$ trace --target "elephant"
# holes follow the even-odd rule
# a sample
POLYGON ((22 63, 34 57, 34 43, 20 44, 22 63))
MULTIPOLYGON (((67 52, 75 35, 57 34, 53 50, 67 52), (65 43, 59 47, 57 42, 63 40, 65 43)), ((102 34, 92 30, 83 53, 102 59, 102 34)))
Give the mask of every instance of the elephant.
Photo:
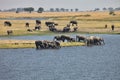
POLYGON ((56 46, 56 48, 61 48, 60 43, 58 41, 54 41, 54 43, 56 46))
POLYGON ((43 42, 39 40, 40 41, 35 41, 36 49, 43 49, 44 47, 43 42))
POLYGON ((58 26, 58 23, 52 22, 45 22, 45 25, 49 27, 52 26, 58 26))
POLYGON ((94 44, 93 38, 92 40, 90 37, 87 37, 85 41, 85 44, 88 46, 90 46, 94 44))
POLYGON ((40 20, 36 20, 36 25, 40 25, 41 23, 41 21, 40 20))
POLYGON ((85 42, 86 40, 86 36, 78 35, 76 35, 76 41, 78 42, 82 41, 85 42))
POLYGON ((73 20, 69 22, 70 26, 72 23, 72 26, 76 25, 76 27, 78 23, 76 23, 78 22, 73 20))
POLYGON ((89 36, 86 40, 87 45, 98 45, 105 44, 104 41, 104 39, 100 37, 93 36, 89 36))
POLYGON ((56 41, 60 41, 65 42, 65 40, 69 42, 75 42, 75 39, 70 37, 71 36, 64 35, 60 35, 62 36, 55 36, 53 40, 56 41))
POLYGON ((28 32, 33 32, 33 30, 31 29, 27 29, 28 32))
POLYGON ((25 24, 26 27, 29 27, 29 23, 27 21, 25 24))
POLYGON ((99 45, 104 44, 105 44, 104 39, 101 37, 96 37, 96 38, 98 41, 99 45))
POLYGON ((41 28, 41 26, 35 26, 35 30, 40 30, 41 28))
POLYGON ((48 43, 49 48, 53 49, 57 49, 61 48, 60 43, 56 41, 53 41, 48 43))
POLYGON ((4 24, 4 26, 12 26, 12 23, 8 21, 5 21, 4 24))
POLYGON ((74 27, 73 29, 73 33, 74 32, 78 30, 78 27, 74 27))
POLYGON ((12 30, 7 30, 7 34, 9 35, 14 33, 13 32, 12 30))
POLYGON ((56 32, 58 30, 54 27, 50 27, 49 30, 53 32, 56 32))
POLYGON ((61 37, 64 43, 66 39, 67 41, 68 42, 75 42, 75 38, 71 38, 70 36, 66 35, 61 35, 61 37))
POLYGON ((63 30, 63 32, 69 32, 71 30, 70 27, 64 27, 63 30))
POLYGON ((35 41, 36 49, 52 49, 56 48, 56 49, 60 48, 60 43, 56 41, 51 41, 53 42, 45 40, 43 41, 35 41))
POLYGON ((53 41, 63 41, 64 43, 64 39, 60 36, 54 36, 53 41))
POLYGON ((45 25, 49 27, 50 26, 54 25, 56 23, 52 22, 45 22, 45 25))

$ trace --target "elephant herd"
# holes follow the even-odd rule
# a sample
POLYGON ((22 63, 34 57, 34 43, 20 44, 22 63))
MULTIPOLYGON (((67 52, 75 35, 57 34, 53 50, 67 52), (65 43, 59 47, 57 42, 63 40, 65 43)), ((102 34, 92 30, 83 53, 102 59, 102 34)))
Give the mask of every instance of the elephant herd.
POLYGON ((72 26, 76 25, 76 27, 73 28, 73 31, 77 31, 78 27, 77 28, 77 21, 71 21, 67 24, 68 25, 64 27, 63 30, 59 30, 55 27, 59 25, 58 24, 54 22, 45 22, 46 26, 50 28, 48 29, 53 32, 70 32, 71 28, 70 29, 71 24, 72 26))
POLYGON ((54 36, 53 41, 46 41, 48 40, 40 41, 41 40, 35 41, 36 49, 57 49, 61 48, 60 42, 81 42, 85 43, 86 46, 99 45, 104 45, 105 43, 103 38, 102 37, 94 36, 90 36, 76 35, 75 38, 71 37, 68 35, 57 35, 59 36, 54 36))
POLYGON ((86 43, 87 46, 94 45, 100 45, 105 44, 104 39, 101 37, 95 36, 91 36, 85 37, 87 36, 76 35, 76 40, 77 42, 81 42, 81 41, 86 43))
POLYGON ((93 36, 88 36, 76 35, 76 37, 74 38, 69 36, 63 35, 59 36, 55 36, 53 40, 55 41, 59 41, 66 42, 64 41, 71 42, 84 42, 87 46, 94 45, 100 45, 105 44, 104 41, 105 40, 101 37, 93 36))
MULTIPOLYGON (((73 29, 73 32, 77 31, 78 27, 77 26, 78 23, 76 23, 78 22, 73 20, 71 21, 67 24, 68 25, 64 27, 63 30, 59 30, 55 27, 58 26, 58 23, 52 22, 49 21, 45 22, 45 24, 49 29, 49 31, 56 32, 70 32, 71 31, 71 27, 69 26, 73 26, 76 25, 73 29)), ((28 32, 32 32, 36 30, 40 30, 41 28, 41 23, 43 23, 39 20, 35 20, 36 24, 34 28, 35 29, 30 29, 28 28, 27 30, 28 32)), ((11 27, 12 25, 13 24, 9 21, 4 21, 4 26, 8 26, 11 27)), ((26 22, 25 24, 25 28, 26 27, 30 27, 30 23, 28 22, 26 22)), ((7 31, 8 36, 9 35, 9 31, 7 31)), ((12 32, 13 34, 13 31, 12 32)), ((10 32, 10 34, 11 34, 11 33, 10 32)))
POLYGON ((75 38, 73 38, 67 35, 63 35, 59 36, 55 36, 53 39, 53 41, 59 41, 66 42, 64 41, 71 42, 75 42, 75 38))
POLYGON ((37 40, 39 41, 35 41, 36 49, 59 49, 61 47, 59 42, 55 41, 49 41, 45 40, 43 41, 37 40))

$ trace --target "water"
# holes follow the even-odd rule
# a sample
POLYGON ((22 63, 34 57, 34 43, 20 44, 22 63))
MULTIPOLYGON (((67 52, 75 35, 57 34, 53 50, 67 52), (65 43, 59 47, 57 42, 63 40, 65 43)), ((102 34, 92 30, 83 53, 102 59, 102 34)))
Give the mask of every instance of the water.
MULTIPOLYGON (((104 38, 106 44, 102 46, 96 46, 88 47, 84 46, 74 47, 62 47, 61 49, 57 49, 50 50, 52 49, 44 50, 37 50, 33 48, 27 49, 0 49, 0 80, 120 80, 120 41, 120 35, 98 35, 104 38)), ((45 39, 48 37, 42 36, 41 37, 41 39, 45 39)), ((38 39, 40 36, 35 36, 34 40, 35 39, 38 39)), ((18 38, 22 39, 24 39, 24 36, 21 36, 21 38, 20 37, 18 38)), ((48 39, 49 39, 54 36, 49 36, 48 39)), ((28 38, 32 37, 31 40, 33 37, 34 36, 29 36, 28 38)), ((19 37, 16 37, 13 38, 17 38, 19 37)))

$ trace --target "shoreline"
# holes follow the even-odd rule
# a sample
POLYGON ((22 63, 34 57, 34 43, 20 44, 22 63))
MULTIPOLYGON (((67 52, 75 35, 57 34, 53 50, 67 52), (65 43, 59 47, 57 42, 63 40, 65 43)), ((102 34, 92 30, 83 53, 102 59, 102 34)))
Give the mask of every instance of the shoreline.
MULTIPOLYGON (((36 48, 35 44, 35 40, 0 40, 0 49, 14 49, 27 48, 36 48)), ((79 46, 85 46, 85 43, 81 42, 60 42, 61 47, 66 47, 79 46)))
POLYGON ((37 33, 30 33, 24 34, 20 34, 6 35, 0 35, 0 37, 4 37, 17 36, 29 36, 34 35, 32 36, 36 35, 41 36, 48 35, 52 35, 59 34, 57 35, 66 34, 109 34, 113 35, 111 34, 116 35, 120 35, 120 32, 113 31, 107 32, 95 32, 97 31, 93 32, 95 31, 91 32, 82 31, 70 32, 64 32, 66 33, 62 32, 55 32, 45 31, 41 31, 37 33))

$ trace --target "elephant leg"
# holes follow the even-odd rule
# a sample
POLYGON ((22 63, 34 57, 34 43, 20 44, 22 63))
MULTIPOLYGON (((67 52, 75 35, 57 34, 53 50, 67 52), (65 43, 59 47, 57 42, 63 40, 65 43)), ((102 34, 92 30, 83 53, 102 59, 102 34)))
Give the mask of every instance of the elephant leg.
POLYGON ((72 25, 73 26, 74 26, 73 22, 72 25))
POLYGON ((39 49, 39 46, 37 44, 36 49, 39 49))
POLYGON ((36 42, 36 49, 39 49, 39 46, 36 42))
POLYGON ((102 43, 105 45, 105 43, 103 39, 102 43))

